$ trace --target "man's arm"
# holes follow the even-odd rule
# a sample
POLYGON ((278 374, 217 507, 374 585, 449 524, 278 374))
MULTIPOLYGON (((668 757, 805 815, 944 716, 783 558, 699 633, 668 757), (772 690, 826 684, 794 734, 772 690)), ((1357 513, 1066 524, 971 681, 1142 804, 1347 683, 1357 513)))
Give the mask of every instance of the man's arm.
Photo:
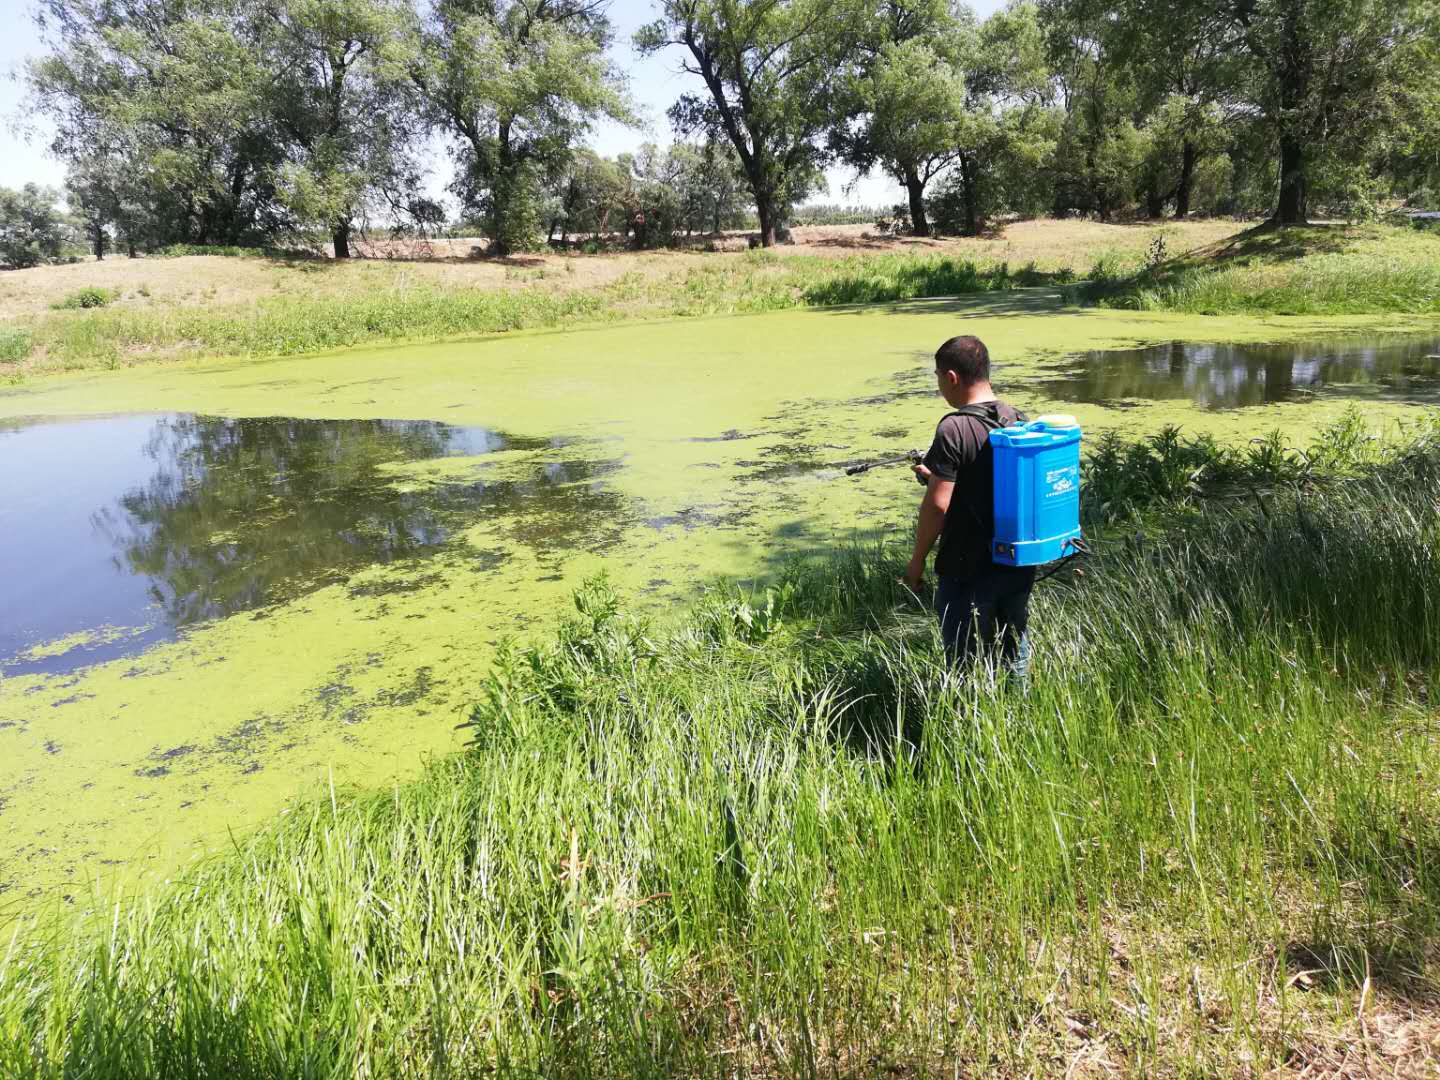
POLYGON ((918 591, 923 579, 926 560, 931 549, 942 530, 955 482, 933 475, 925 465, 915 465, 914 472, 928 480, 926 490, 920 505, 914 550, 905 574, 905 583, 913 591, 918 591))

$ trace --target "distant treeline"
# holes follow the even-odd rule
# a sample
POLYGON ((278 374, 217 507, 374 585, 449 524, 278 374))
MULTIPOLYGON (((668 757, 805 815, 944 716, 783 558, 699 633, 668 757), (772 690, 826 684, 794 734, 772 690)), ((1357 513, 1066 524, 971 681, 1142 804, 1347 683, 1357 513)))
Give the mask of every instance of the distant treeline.
MULTIPOLYGON (((26 68, 32 110, 55 124, 52 151, 68 165, 67 199, 96 253, 180 244, 272 245, 324 239, 344 258, 356 230, 373 224, 430 235, 446 229, 444 208, 422 193, 427 151, 441 139, 452 160, 451 193, 498 254, 569 236, 623 233, 638 247, 753 221, 767 245, 822 185, 822 168, 835 162, 891 176, 906 192, 910 228, 976 234, 998 216, 1236 213, 1299 223, 1314 211, 1362 218, 1391 202, 1429 203, 1440 186, 1440 80, 1426 77, 1440 62, 1436 7, 1426 0, 1039 0, 1015 3, 984 20, 946 0, 661 0, 633 46, 671 57, 697 80, 667 111, 678 144, 605 159, 582 147, 597 120, 635 121, 635 105, 608 51, 613 32, 603 1, 578 0, 41 0, 37 13, 48 51, 26 68)), ((13 239, 20 226, 0 222, 17 261, 48 255, 13 239)))

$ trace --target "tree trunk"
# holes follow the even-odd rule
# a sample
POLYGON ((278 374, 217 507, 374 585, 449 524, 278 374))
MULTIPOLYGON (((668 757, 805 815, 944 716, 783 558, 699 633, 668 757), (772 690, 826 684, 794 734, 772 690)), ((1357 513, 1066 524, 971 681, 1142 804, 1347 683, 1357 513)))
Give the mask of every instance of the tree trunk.
POLYGON ((102 225, 96 224, 93 228, 92 243, 93 251, 97 261, 103 261, 106 243, 106 236, 102 225))
POLYGON ((1305 156, 1302 141, 1288 132, 1280 137, 1280 182, 1277 208, 1274 220, 1279 224, 1303 224, 1307 222, 1308 196, 1305 172, 1305 156))
POLYGON ((1153 186, 1148 187, 1145 196, 1147 217, 1153 220, 1163 217, 1165 196, 1153 186))
POLYGON ((960 156, 959 163, 962 185, 965 221, 964 222, 964 235, 974 237, 980 234, 981 225, 978 201, 978 171, 972 158, 968 154, 960 156))
POLYGON ((761 243, 763 247, 773 247, 776 242, 776 216, 773 196, 770 192, 762 190, 758 185, 755 193, 761 243))
POLYGON ((336 222, 332 229, 332 242, 334 259, 349 259, 351 255, 349 242, 351 233, 351 225, 348 221, 336 222))
POLYGON ((511 253, 508 232, 508 221, 511 202, 515 194, 510 139, 511 125, 508 120, 498 124, 498 168, 492 181, 491 200, 491 244, 486 253, 503 258, 511 253))
POLYGON ((905 169, 904 182, 907 190, 913 235, 920 237, 930 237, 931 231, 926 212, 924 197, 924 184, 914 169, 905 169))
MULTIPOLYGON (((1294 123, 1290 118, 1303 110, 1313 70, 1313 51, 1302 27, 1300 4, 1294 4, 1288 9, 1283 35, 1276 62, 1271 63, 1279 74, 1281 115, 1287 124, 1294 123)), ((1279 134, 1280 167, 1278 199, 1274 221, 1280 225, 1303 224, 1307 221, 1308 197, 1306 178, 1306 133, 1287 126, 1279 134)))
POLYGON ((1189 217, 1194 171, 1198 155, 1196 145, 1187 137, 1182 144, 1181 174, 1175 192, 1175 206, 1174 217, 1179 220, 1189 217))

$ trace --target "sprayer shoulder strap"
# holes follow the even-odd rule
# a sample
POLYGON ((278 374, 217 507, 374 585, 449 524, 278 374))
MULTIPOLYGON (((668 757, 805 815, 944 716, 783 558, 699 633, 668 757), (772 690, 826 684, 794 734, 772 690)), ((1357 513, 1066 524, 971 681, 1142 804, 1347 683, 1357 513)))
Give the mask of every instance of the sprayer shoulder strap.
MULTIPOLYGON (((998 430, 1011 422, 1000 417, 999 401, 991 403, 995 405, 994 414, 983 404, 968 405, 959 408, 949 415, 954 416, 964 416, 977 420, 987 432, 998 430)), ((983 531, 986 523, 973 505, 967 502, 966 504, 970 516, 983 531)), ((1026 418, 1024 413, 1014 409, 1016 422, 1024 422, 1026 418)))
MULTIPOLYGON (((1008 422, 999 416, 999 404, 997 400, 994 415, 982 404, 962 406, 948 415, 969 417, 980 422, 988 432, 1007 426, 1008 422)), ((1016 410, 1016 419, 1022 423, 1025 419, 1025 415, 1016 410)))

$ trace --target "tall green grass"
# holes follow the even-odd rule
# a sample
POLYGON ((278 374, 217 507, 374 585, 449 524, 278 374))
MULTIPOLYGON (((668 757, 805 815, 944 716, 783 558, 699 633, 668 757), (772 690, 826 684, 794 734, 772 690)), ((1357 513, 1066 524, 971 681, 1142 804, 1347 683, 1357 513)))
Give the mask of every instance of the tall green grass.
POLYGON ((10 327, 0 327, 0 363, 21 363, 29 354, 33 345, 31 333, 25 329, 10 327))
POLYGON ((655 626, 595 583, 548 642, 509 649, 476 690, 472 749, 387 792, 328 791, 157 894, 19 928, 0 962, 0 1073, 8 1077, 838 1076, 1060 1073, 1078 1060, 1137 1075, 1302 1069, 1317 1049, 1355 1035, 1356 998, 1393 1007, 1433 991, 1440 896, 1440 805, 1433 705, 1440 673, 1440 452, 1421 439, 1330 475, 1335 482, 1270 485, 1263 496, 1160 511, 1110 536, 1085 571, 1042 586, 1034 610, 1037 662, 1027 691, 977 666, 958 677, 943 670, 929 615, 895 589, 904 552, 882 546, 791 569, 762 593, 715 589, 677 625, 655 626))
POLYGON ((1402 228, 1375 226, 1349 230, 1333 227, 1253 230, 1216 252, 1192 254, 1125 273, 1118 267, 1097 263, 1086 282, 1076 288, 1077 297, 1105 306, 1146 310, 1169 310, 1208 315, 1340 315, 1390 313, 1440 315, 1440 243, 1433 237, 1402 228))
POLYGON ((1417 314, 1440 314, 1440 258, 1430 265, 1392 265, 1337 257, 1306 267, 1305 273, 1258 273, 1244 269, 1210 272, 1192 269, 1171 281, 1152 286, 1141 283, 1118 305, 1147 310, 1175 310, 1207 315, 1252 314, 1325 315, 1389 312, 1417 314))
POLYGON ((413 289, 408 291, 328 297, 277 297, 243 308, 138 308, 87 312, 39 324, 33 338, 60 367, 79 367, 119 363, 125 356, 168 352, 174 355, 289 355, 387 341, 551 327, 605 316, 607 304, 603 296, 587 292, 553 293, 523 289, 504 291, 413 289))

